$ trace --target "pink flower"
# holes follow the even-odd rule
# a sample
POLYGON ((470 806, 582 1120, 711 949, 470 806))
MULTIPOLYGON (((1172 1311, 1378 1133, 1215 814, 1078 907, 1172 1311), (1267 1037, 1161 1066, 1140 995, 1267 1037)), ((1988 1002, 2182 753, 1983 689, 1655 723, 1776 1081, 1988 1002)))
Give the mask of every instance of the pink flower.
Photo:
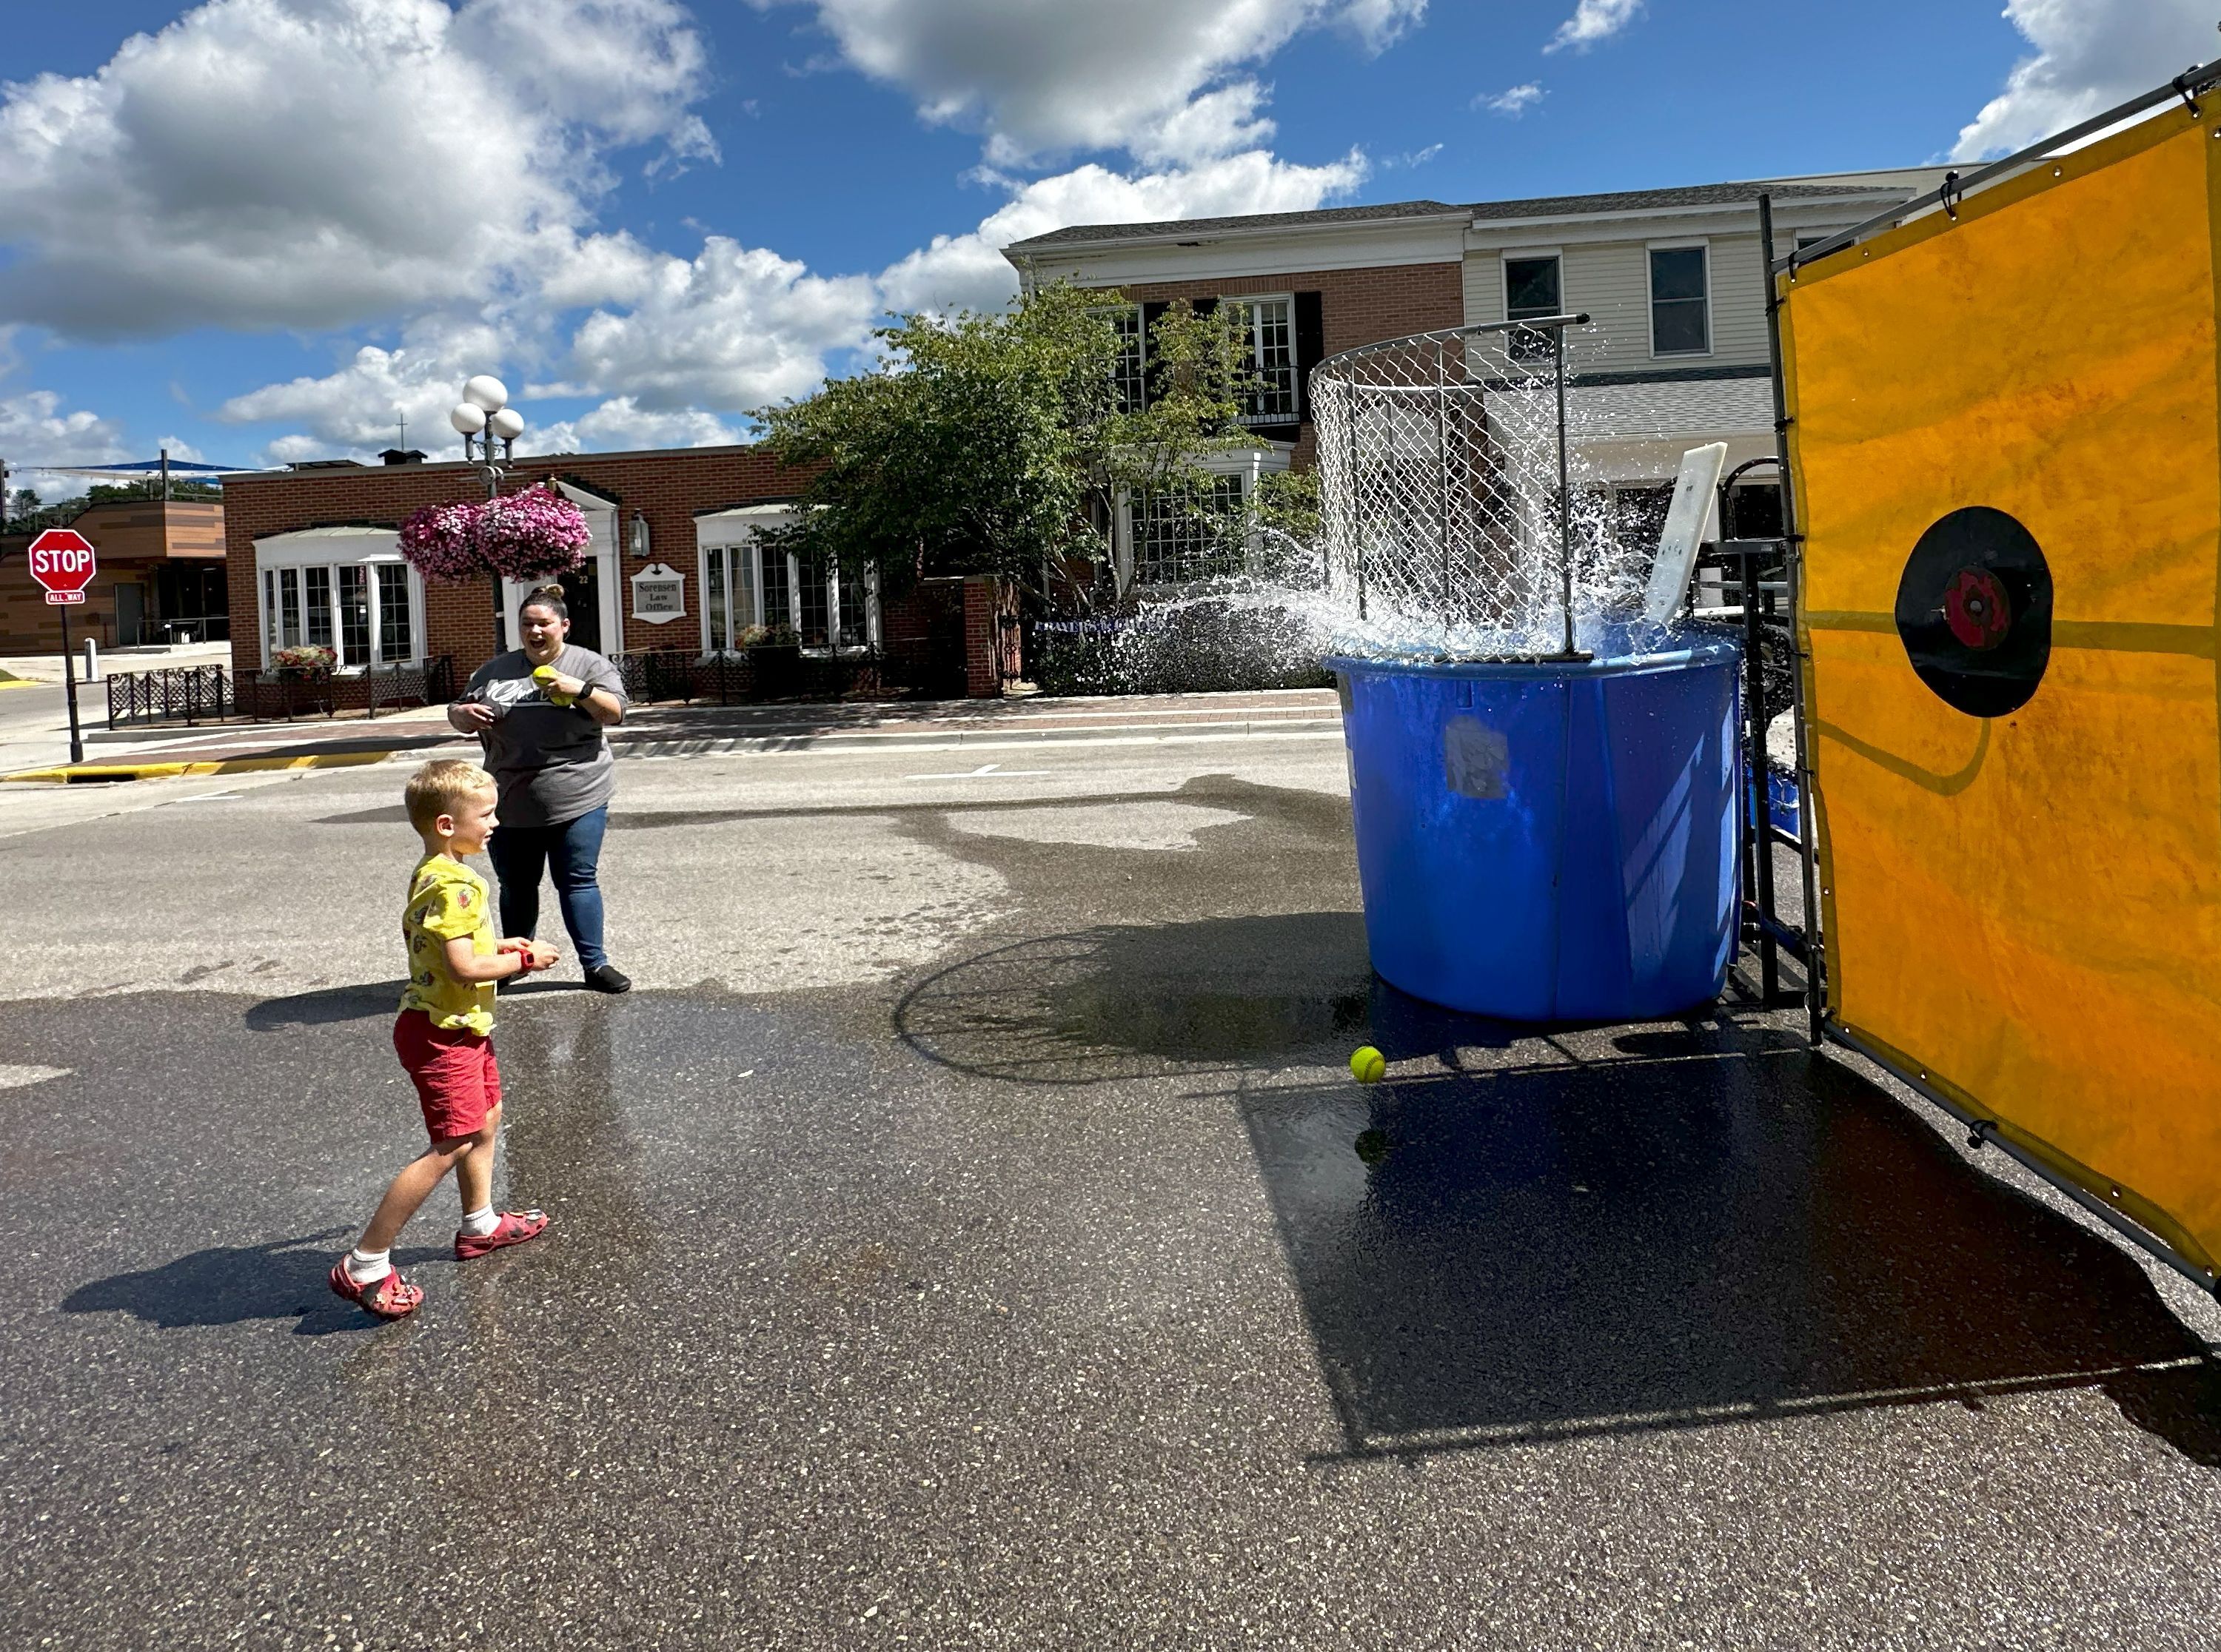
POLYGON ((477 537, 479 552, 488 569, 519 581, 552 577, 579 567, 591 536, 582 511, 552 489, 542 486, 491 500, 479 508, 477 537))
POLYGON ((414 513, 401 527, 399 538, 403 556, 430 581, 455 583, 495 573, 519 581, 547 577, 578 568, 591 536, 582 511, 544 484, 482 502, 463 502, 427 506, 414 513))
POLYGON ((483 507, 466 502, 426 506, 412 514, 404 524, 398 535, 402 555, 429 580, 455 584, 484 575, 486 570, 477 546, 478 520, 483 507))

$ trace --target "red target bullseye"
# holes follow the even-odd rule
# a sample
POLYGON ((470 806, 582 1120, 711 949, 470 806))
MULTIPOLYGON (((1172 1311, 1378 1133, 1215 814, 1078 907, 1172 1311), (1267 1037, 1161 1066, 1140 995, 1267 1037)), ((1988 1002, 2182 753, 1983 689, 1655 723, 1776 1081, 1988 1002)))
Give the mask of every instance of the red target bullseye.
POLYGON ((2001 582, 1986 568, 1960 569, 1945 589, 1944 614, 1948 627, 1957 641, 1970 650, 1985 652, 1999 645, 2011 632, 2012 622, 2010 600, 2001 582))

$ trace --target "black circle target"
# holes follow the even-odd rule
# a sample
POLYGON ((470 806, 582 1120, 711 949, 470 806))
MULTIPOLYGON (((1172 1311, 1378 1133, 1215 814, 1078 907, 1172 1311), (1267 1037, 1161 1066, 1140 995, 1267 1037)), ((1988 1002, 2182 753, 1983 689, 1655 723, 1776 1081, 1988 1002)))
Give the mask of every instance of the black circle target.
POLYGON ((2049 570, 2041 548, 2024 526, 2004 511, 1980 506, 1961 508, 1941 518, 1923 533, 1907 560, 1897 594, 1894 619, 1911 664, 1922 682, 1952 708, 1972 716, 1992 719, 2017 710, 2032 698, 2047 669, 2050 650, 2053 589, 2049 570))

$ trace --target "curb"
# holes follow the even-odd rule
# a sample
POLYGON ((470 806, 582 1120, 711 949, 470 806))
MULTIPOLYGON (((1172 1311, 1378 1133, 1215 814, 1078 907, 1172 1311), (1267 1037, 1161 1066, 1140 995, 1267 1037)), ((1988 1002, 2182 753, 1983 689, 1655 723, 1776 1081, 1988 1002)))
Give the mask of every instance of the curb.
POLYGON ((397 749, 284 757, 246 757, 188 762, 163 762, 132 764, 79 764, 20 771, 0 776, 0 781, 59 783, 118 782, 160 778, 189 777, 363 765, 379 763, 397 754, 397 749))

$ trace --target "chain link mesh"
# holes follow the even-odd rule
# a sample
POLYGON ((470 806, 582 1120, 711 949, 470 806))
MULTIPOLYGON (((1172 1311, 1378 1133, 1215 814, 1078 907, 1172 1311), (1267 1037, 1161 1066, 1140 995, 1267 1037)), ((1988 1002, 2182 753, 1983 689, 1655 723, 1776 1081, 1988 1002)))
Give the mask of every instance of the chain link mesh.
POLYGON ((1567 646, 1566 545, 1561 516, 1561 380, 1564 366, 1550 331, 1522 328, 1435 331, 1344 352, 1321 363, 1310 381, 1322 490, 1325 575, 1336 596, 1374 641, 1459 658, 1554 653, 1567 646))

